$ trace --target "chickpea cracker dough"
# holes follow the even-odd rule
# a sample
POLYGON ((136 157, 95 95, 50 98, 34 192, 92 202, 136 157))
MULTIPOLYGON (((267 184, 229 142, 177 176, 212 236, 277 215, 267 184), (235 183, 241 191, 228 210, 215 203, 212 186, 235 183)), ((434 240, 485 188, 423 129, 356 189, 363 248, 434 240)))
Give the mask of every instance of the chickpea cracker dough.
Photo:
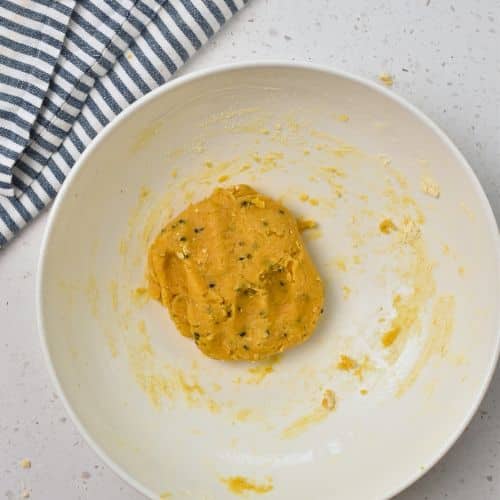
POLYGON ((200 350, 209 357, 222 360, 256 360, 266 358, 303 342, 310 337, 322 312, 324 297, 322 281, 303 243, 296 218, 281 204, 245 185, 238 185, 227 188, 217 189, 207 198, 190 206, 166 225, 149 249, 148 274, 150 295, 167 307, 174 322, 183 335, 193 339, 200 350))

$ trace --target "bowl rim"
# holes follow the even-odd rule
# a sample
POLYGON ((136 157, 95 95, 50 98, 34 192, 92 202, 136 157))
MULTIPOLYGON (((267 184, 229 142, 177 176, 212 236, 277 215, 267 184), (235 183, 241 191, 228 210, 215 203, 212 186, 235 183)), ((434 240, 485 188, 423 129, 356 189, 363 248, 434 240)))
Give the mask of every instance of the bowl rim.
MULTIPOLYGON (((42 353, 53 385, 65 409, 80 434, 103 462, 119 477, 145 496, 157 499, 157 495, 141 483, 115 462, 94 439, 71 406, 60 382, 48 344, 48 339, 42 307, 42 300, 46 276, 45 265, 48 258, 51 237, 71 184, 85 164, 87 159, 102 142, 131 115, 161 94, 165 94, 182 85, 210 76, 234 71, 262 69, 285 69, 310 71, 348 80, 368 88, 390 99, 409 112, 418 120, 428 127, 443 143, 453 155, 467 176, 480 199, 482 210, 496 245, 497 262, 500 262, 500 237, 496 220, 488 199, 474 171, 464 156, 444 131, 424 113, 404 98, 375 82, 346 71, 319 64, 281 60, 252 60, 243 62, 218 65, 188 73, 165 83, 140 98, 125 109, 105 126, 96 136, 78 159, 65 180, 50 210, 41 245, 36 282, 36 314, 42 353)), ((476 413, 492 380, 498 362, 500 351, 500 302, 497 308, 496 343, 494 351, 489 360, 489 366, 481 383, 475 400, 457 428, 435 452, 425 469, 420 469, 404 478, 392 490, 387 492, 386 498, 391 498, 400 493, 426 474, 451 448, 458 440, 476 413)), ((500 281, 500 266, 498 266, 498 278, 500 281)))

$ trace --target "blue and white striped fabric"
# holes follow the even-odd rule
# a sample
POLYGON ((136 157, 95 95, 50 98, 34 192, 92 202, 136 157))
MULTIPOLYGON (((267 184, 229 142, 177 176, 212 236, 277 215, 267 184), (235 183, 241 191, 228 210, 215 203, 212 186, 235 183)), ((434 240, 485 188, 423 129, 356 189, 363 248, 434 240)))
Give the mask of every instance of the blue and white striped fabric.
POLYGON ((0 248, 50 203, 57 193, 76 160, 99 131, 112 119, 135 100, 163 83, 233 15, 249 0, 30 0, 26 1, 0 0, 0 248))

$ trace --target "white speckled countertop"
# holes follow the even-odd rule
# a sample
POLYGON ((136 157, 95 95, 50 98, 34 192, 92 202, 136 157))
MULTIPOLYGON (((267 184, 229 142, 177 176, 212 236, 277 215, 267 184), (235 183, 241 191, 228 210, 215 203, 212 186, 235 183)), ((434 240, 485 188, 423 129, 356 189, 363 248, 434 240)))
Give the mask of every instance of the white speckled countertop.
MULTIPOLYGON (((346 70, 375 80, 381 71, 394 75, 393 91, 403 96, 421 109, 445 130, 469 160, 486 191, 496 216, 500 221, 500 85, 500 3, 496 0, 401 0, 383 1, 361 0, 251 0, 250 5, 183 69, 183 73, 224 63, 256 59, 281 59, 314 62, 346 70)), ((113 474, 97 457, 73 428, 54 392, 41 356, 35 314, 35 277, 41 238, 47 220, 44 214, 0 254, 0 498, 17 499, 29 494, 32 499, 55 499, 138 500, 144 498, 113 474), (26 470, 18 464, 23 457, 31 459, 32 467, 26 470)), ((500 374, 498 370, 477 415, 458 442, 439 464, 408 490, 399 496, 398 500, 450 499, 459 500, 500 498, 500 374)))

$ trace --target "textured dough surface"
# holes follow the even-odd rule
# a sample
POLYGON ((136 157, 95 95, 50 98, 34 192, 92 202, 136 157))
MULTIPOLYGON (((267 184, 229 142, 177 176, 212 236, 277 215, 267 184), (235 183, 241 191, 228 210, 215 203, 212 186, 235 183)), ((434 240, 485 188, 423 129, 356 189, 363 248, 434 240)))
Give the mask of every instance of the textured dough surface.
POLYGON ((321 279, 303 243, 295 217, 281 204, 245 185, 238 185, 224 189, 216 189, 210 197, 190 206, 166 225, 149 249, 148 273, 150 295, 168 308, 171 317, 182 334, 193 339, 200 350, 209 357, 224 360, 255 360, 265 358, 303 342, 312 334, 322 310, 324 297, 321 279))

